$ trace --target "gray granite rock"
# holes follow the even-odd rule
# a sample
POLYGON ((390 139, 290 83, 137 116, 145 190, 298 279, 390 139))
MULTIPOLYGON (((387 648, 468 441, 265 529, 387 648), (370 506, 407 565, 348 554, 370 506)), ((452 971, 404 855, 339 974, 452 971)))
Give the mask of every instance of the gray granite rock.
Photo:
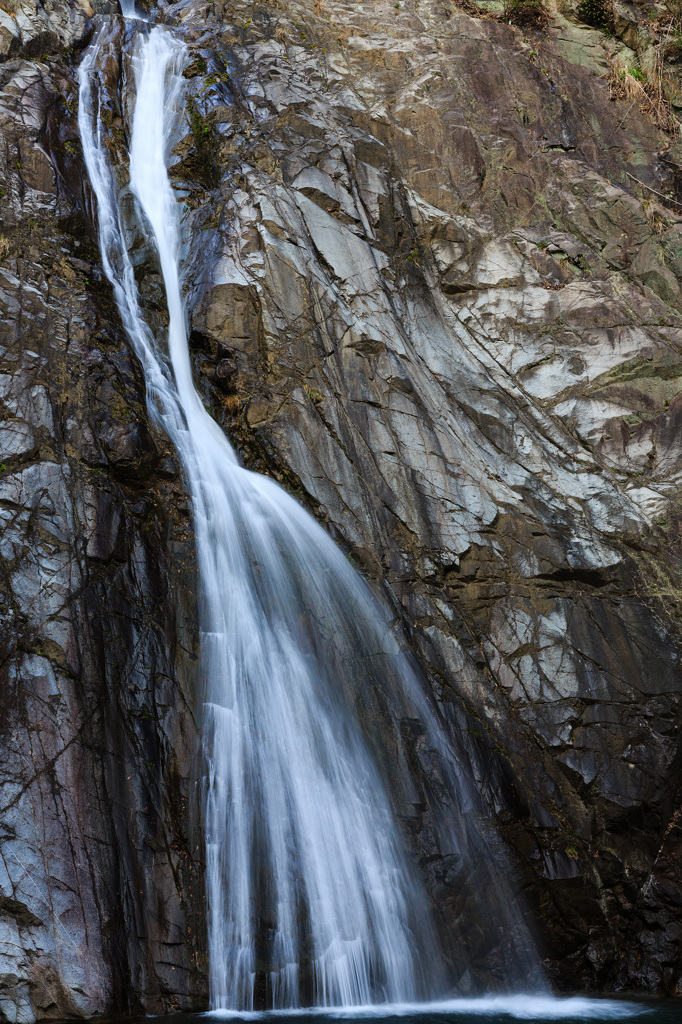
MULTIPOLYGON (((191 47, 187 86, 206 131, 201 146, 191 124, 174 151, 172 173, 185 198, 186 286, 197 386, 249 466, 278 478, 326 525, 386 602, 454 726, 462 768, 471 774, 508 849, 546 967, 558 988, 680 990, 680 712, 681 232, 675 202, 659 205, 633 178, 661 192, 675 183, 656 155, 669 140, 634 107, 611 101, 602 77, 613 43, 558 14, 541 37, 428 0, 352 5, 333 0, 256 6, 236 2, 163 6, 191 47)), ((203 1006, 206 988, 202 853, 194 794, 198 773, 195 571, 187 496, 172 451, 147 420, 142 374, 126 344, 93 241, 93 211, 77 142, 75 68, 93 10, 65 2, 0 10, 0 658, 3 744, 0 762, 0 1020, 27 1022, 131 1009, 157 1012, 203 1006)), ((137 271, 151 326, 164 329, 163 292, 153 263, 138 242, 137 271)), ((109 64, 111 150, 124 162, 115 39, 109 64)), ((443 916, 454 912, 457 871, 435 862, 430 887, 443 916)), ((638 47, 637 34, 619 7, 619 37, 638 47)))

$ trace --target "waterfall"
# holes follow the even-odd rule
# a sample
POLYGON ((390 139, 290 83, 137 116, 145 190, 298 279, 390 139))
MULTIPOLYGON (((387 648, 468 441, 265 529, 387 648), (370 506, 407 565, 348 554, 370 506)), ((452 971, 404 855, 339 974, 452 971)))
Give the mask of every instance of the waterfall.
POLYGON ((448 761, 446 729, 397 641, 385 613, 325 531, 273 480, 243 469, 223 432, 207 412, 193 385, 179 260, 181 205, 175 201, 167 172, 170 145, 182 122, 184 44, 168 29, 139 24, 127 47, 128 102, 134 96, 130 133, 128 190, 134 198, 138 217, 157 255, 165 285, 169 321, 167 338, 155 338, 142 313, 120 205, 121 196, 102 121, 101 55, 112 39, 104 23, 81 63, 79 122, 85 163, 96 198, 100 251, 127 334, 145 373, 149 414, 176 446, 191 497, 200 585, 201 672, 204 690, 206 876, 211 1007, 247 1010, 262 1004, 280 1009, 305 1004, 336 1006, 414 1002, 445 994, 451 984, 425 886, 396 818, 401 808, 440 804, 437 842, 467 879, 478 906, 493 904, 490 920, 475 927, 497 928, 507 988, 536 968, 524 928, 494 867, 487 845, 474 828, 475 798, 448 761), (409 762, 417 756, 424 778, 419 783, 409 762))

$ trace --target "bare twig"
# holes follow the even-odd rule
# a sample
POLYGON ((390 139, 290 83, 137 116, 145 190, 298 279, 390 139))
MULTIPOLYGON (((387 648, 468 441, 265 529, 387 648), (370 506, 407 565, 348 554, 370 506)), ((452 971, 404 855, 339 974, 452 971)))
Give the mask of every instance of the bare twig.
POLYGON ((664 200, 666 204, 674 204, 682 209, 682 202, 680 202, 667 196, 641 181, 628 171, 626 171, 627 176, 641 186, 664 200))

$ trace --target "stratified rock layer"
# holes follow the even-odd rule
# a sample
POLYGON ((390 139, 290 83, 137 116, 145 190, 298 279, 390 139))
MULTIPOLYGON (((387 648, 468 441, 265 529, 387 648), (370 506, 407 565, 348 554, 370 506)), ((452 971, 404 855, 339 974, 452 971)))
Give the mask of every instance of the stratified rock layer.
MULTIPOLYGON (((249 465, 282 481, 329 527, 387 603, 459 730, 476 782, 513 854, 542 957, 558 988, 676 990, 682 982, 682 831, 680 781, 679 475, 682 439, 682 233, 675 203, 655 196, 671 185, 659 153, 671 142, 631 105, 611 101, 603 72, 616 43, 559 12, 542 34, 463 14, 443 2, 249 4, 179 5, 161 11, 189 44, 187 136, 175 146, 172 173, 185 204, 188 304, 198 387, 249 465)), ((191 830, 197 732, 193 543, 185 493, 169 445, 148 426, 140 371, 128 349, 92 241, 92 201, 82 179, 73 71, 93 12, 65 4, 0 12, 1 253, 0 477, 3 746, 0 884, 0 1020, 19 1021, 139 1007, 151 1010, 199 1006, 205 995, 200 840, 191 830)), ((139 280, 151 323, 163 329, 163 294, 156 266, 139 252, 139 280)), ((126 121, 115 97, 121 69, 112 57, 111 148, 119 146, 126 121)), ((446 916, 458 898, 444 868, 440 912, 446 916)), ((621 38, 643 19, 628 7, 621 38)))

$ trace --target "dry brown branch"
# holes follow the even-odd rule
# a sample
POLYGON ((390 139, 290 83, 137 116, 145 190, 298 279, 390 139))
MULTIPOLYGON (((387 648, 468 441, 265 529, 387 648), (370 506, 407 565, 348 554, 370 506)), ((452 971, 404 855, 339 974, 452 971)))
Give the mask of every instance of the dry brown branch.
POLYGON ((627 176, 636 183, 650 192, 658 196, 668 205, 672 204, 682 209, 682 203, 660 192, 643 182, 628 171, 626 171, 627 176))

